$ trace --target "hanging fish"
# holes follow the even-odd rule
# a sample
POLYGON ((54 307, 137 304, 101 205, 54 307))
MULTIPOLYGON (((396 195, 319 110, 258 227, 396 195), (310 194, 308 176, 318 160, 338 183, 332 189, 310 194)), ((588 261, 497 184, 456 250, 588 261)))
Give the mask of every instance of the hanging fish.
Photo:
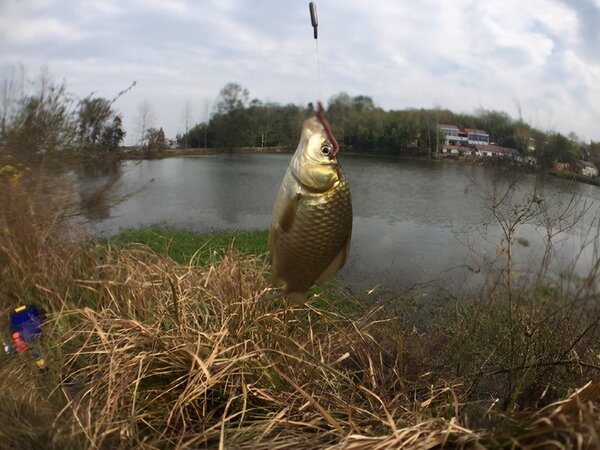
POLYGON ((268 242, 274 281, 284 285, 285 293, 293 303, 305 303, 308 289, 313 285, 331 278, 344 264, 348 256, 352 230, 352 209, 349 185, 337 160, 339 147, 323 114, 321 103, 316 117, 308 118, 304 123, 300 141, 287 170, 275 201, 268 242))

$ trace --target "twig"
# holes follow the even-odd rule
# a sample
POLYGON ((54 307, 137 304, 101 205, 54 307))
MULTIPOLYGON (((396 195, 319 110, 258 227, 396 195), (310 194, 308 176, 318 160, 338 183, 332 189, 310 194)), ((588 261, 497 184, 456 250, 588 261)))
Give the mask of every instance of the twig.
POLYGON ((583 362, 578 360, 559 360, 561 361, 556 361, 541 363, 529 364, 511 368, 503 368, 495 370, 486 374, 485 376, 490 376, 498 374, 506 373, 510 373, 527 369, 534 368, 555 366, 568 365, 578 365, 596 370, 600 370, 600 366, 588 363, 583 362))

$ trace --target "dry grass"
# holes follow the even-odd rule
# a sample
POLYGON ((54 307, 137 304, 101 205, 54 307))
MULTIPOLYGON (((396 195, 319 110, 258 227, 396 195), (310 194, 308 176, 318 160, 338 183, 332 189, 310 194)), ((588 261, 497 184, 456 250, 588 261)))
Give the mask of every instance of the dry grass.
POLYGON ((594 383, 590 382, 566 399, 544 408, 537 412, 530 418, 534 419, 517 441, 522 445, 531 448, 554 448, 559 449, 570 448, 585 449, 599 448, 600 442, 599 432, 600 428, 600 383, 594 383))
POLYGON ((102 287, 94 287, 95 281, 79 281, 84 287, 98 289, 104 308, 79 310, 79 324, 65 339, 65 345, 74 347, 63 368, 73 382, 81 381, 81 390, 74 398, 69 412, 80 420, 91 444, 98 447, 166 446, 188 447, 201 446, 231 448, 293 448, 309 441, 311 447, 355 448, 370 441, 374 447, 389 448, 401 442, 419 442, 426 449, 467 434, 455 420, 431 417, 453 395, 450 387, 436 387, 420 392, 404 382, 400 358, 390 360, 391 353, 382 348, 369 334, 370 318, 355 322, 333 312, 311 308, 286 311, 264 300, 267 290, 262 259, 229 252, 219 265, 203 268, 181 266, 143 250, 130 250, 107 256, 113 263, 102 266, 102 287))
POLYGON ((6 313, 21 302, 32 302, 58 310, 66 300, 72 300, 65 288, 71 285, 74 277, 96 264, 90 253, 82 250, 81 243, 86 238, 76 229, 69 225, 69 219, 74 215, 73 197, 64 184, 52 179, 41 170, 33 171, 18 165, 15 172, 0 177, 0 275, 2 279, 0 286, 0 294, 3 300, 0 304, 6 313))
MULTIPOLYGON (((411 312, 418 302, 395 302, 359 317, 349 317, 334 306, 288 309, 279 301, 269 301, 268 269, 262 257, 229 251, 216 263, 202 267, 178 263, 141 245, 125 249, 88 244, 65 230, 66 213, 54 201, 21 185, 3 185, 0 221, 0 267, 3 316, 19 302, 33 303, 49 312, 44 341, 40 344, 51 371, 42 375, 27 357, 3 356, 0 366, 0 442, 11 448, 217 448, 262 449, 307 448, 351 449, 446 448, 600 448, 598 411, 600 399, 599 384, 589 384, 567 396, 568 389, 583 385, 597 373, 590 358, 598 354, 598 339, 589 310, 577 320, 558 315, 560 308, 523 311, 517 324, 508 324, 489 313, 457 306, 411 312), (507 356, 504 337, 509 331, 526 337, 513 341, 516 355, 507 356), (550 383, 556 397, 568 399, 547 405, 553 397, 539 392, 540 386, 550 383), (521 380, 521 388, 506 384, 506 380, 521 380), (511 408, 500 408, 502 392, 511 408), (518 400, 537 397, 537 404, 518 400), (502 378, 508 372, 518 376, 502 378)), ((346 302, 358 301, 346 295, 346 302)))

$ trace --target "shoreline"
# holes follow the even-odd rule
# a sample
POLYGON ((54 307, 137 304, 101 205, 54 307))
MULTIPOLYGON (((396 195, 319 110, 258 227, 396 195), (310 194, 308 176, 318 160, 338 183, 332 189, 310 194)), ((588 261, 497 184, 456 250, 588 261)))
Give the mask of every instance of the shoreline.
MULTIPOLYGON (((164 159, 172 157, 191 156, 207 156, 223 154, 233 155, 238 154, 294 154, 295 148, 290 147, 238 147, 229 149, 203 148, 193 148, 185 149, 173 148, 151 154, 144 152, 140 152, 127 148, 123 149, 123 160, 143 160, 164 159)), ((447 155, 440 154, 436 157, 419 156, 385 153, 363 152, 358 152, 342 148, 341 153, 345 156, 393 159, 412 161, 424 161, 439 162, 443 161, 449 163, 471 165, 489 165, 504 164, 522 168, 528 171, 537 171, 541 170, 540 168, 519 164, 515 164, 511 161, 496 158, 470 157, 447 155)))
MULTIPOLYGON (((531 166, 497 158, 438 155, 438 157, 429 157, 379 153, 370 153, 356 152, 348 149, 342 150, 344 155, 371 158, 380 158, 416 161, 447 162, 445 163, 479 166, 500 164, 520 169, 525 172, 532 173, 543 173, 569 180, 600 187, 600 178, 595 178, 573 173, 561 173, 554 170, 545 170, 538 166, 531 166)), ((239 147, 228 149, 204 148, 194 148, 184 149, 174 148, 151 154, 136 151, 129 149, 123 149, 123 160, 139 161, 143 160, 164 159, 172 157, 191 156, 207 156, 223 154, 294 154, 295 148, 290 147, 239 147)))
POLYGON ((207 156, 219 154, 261 154, 293 153, 294 149, 283 147, 236 147, 238 148, 227 149, 205 148, 191 148, 185 149, 173 148, 154 153, 150 153, 128 149, 123 149, 123 160, 140 160, 163 159, 171 157, 186 156, 207 156))

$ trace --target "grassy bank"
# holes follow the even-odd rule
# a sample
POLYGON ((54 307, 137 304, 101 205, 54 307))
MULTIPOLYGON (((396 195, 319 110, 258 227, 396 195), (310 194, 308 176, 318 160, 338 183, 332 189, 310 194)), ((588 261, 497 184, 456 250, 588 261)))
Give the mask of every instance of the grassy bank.
POLYGON ((203 234, 185 230, 156 226, 147 228, 126 230, 110 239, 109 243, 118 246, 129 246, 140 244, 155 252, 166 256, 181 264, 206 265, 218 262, 229 251, 260 255, 266 255, 268 231, 262 230, 251 232, 240 232, 203 234))
POLYGON ((320 448, 343 449, 429 448, 600 447, 600 385, 592 382, 600 373, 600 337, 598 304, 562 296, 557 290, 542 286, 513 293, 514 308, 508 308, 502 294, 464 304, 451 299, 390 298, 368 310, 364 299, 355 299, 333 284, 311 293, 311 301, 302 308, 286 309, 280 300, 269 301, 269 267, 265 257, 266 232, 204 236, 185 231, 156 228, 125 232, 109 242, 97 242, 69 225, 69 191, 47 183, 40 191, 27 182, 29 177, 0 179, 0 296, 3 321, 18 304, 34 304, 47 313, 43 339, 37 344, 48 361, 49 372, 39 373, 28 353, 0 356, 0 442, 10 448, 320 448))

